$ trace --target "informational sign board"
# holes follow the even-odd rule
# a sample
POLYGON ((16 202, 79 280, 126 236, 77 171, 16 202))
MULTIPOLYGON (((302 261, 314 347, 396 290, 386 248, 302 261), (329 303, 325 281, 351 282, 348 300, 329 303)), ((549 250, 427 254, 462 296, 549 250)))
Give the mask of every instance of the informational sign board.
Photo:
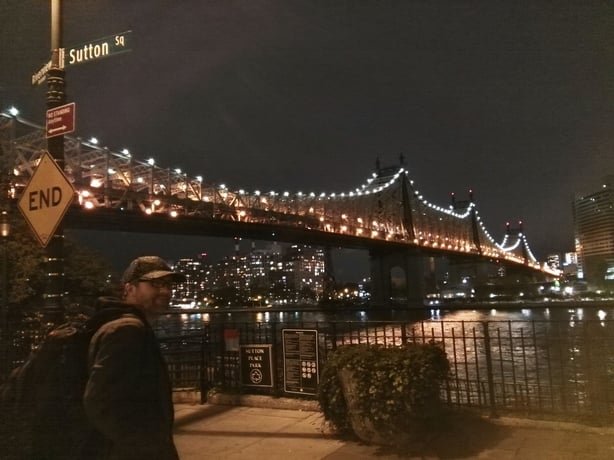
POLYGON ((39 163, 18 202, 18 207, 42 246, 46 247, 73 201, 75 192, 71 183, 49 153, 45 151, 42 156, 39 163))
POLYGON ((292 329, 282 329, 284 373, 284 391, 290 393, 306 394, 313 395, 317 394, 317 390, 319 379, 318 338, 318 334, 316 330, 292 329))
POLYGON ((266 387, 273 387, 272 358, 272 345, 253 344, 251 345, 241 345, 240 361, 241 363, 241 381, 243 386, 266 387))

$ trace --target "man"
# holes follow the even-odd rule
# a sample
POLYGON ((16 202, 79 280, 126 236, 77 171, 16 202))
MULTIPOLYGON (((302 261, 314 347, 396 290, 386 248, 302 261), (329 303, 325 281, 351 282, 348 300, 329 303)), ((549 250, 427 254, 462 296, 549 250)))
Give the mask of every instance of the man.
POLYGON ((186 280, 184 276, 175 272, 160 258, 153 255, 136 258, 129 266, 122 277, 123 299, 100 298, 100 309, 117 309, 121 312, 119 318, 105 323, 93 336, 89 349, 89 366, 90 372, 84 396, 84 404, 87 416, 97 433, 90 440, 82 458, 117 459, 177 460, 178 456, 172 437, 174 414, 170 381, 157 340, 149 322, 166 310, 170 302, 173 283, 186 280))

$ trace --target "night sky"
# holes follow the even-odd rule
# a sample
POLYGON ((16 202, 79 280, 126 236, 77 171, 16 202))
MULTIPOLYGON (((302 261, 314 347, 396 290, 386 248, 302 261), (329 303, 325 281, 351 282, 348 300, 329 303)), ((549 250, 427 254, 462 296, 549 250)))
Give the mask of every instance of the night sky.
MULTIPOLYGON (((345 193, 361 185, 374 169, 376 158, 384 165, 396 164, 401 153, 417 188, 434 204, 448 205, 450 191, 462 200, 472 188, 481 217, 493 236, 502 237, 506 221, 521 221, 535 256, 573 250, 572 200, 575 193, 597 189, 606 174, 614 174, 614 5, 608 2, 386 1, 207 1, 174 1, 64 0, 64 43, 66 47, 132 29, 132 52, 67 68, 67 99, 77 103, 77 134, 85 139, 95 135, 105 146, 118 151, 126 146, 137 159, 155 158, 158 164, 203 176, 206 182, 224 183, 231 189, 345 193)), ((0 110, 16 105, 24 118, 43 124, 45 109, 45 86, 31 87, 31 77, 50 57, 50 2, 39 0, 4 0, 0 6, 0 110)), ((211 250, 211 239, 152 237, 112 234, 88 239, 101 247, 119 238, 130 243, 124 258, 139 252, 161 252, 171 258, 211 250)))

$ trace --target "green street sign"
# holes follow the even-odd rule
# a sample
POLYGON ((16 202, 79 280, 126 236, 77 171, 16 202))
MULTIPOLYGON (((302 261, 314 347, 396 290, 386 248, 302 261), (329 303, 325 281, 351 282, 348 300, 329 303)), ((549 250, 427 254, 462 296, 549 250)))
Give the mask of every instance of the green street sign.
POLYGON ((131 31, 127 31, 121 33, 101 38, 77 45, 69 48, 65 48, 63 55, 59 60, 64 62, 64 66, 80 64, 130 51, 131 37, 131 31))

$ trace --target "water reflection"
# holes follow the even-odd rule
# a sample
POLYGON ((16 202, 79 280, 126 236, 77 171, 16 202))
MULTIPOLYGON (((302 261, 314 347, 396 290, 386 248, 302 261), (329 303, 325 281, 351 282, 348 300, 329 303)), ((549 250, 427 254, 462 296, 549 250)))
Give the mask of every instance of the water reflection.
POLYGON ((372 322, 376 321, 402 323, 421 321, 466 321, 470 322, 493 321, 565 321, 571 329, 578 326, 578 322, 585 320, 604 321, 608 318, 614 318, 614 307, 606 308, 563 307, 533 308, 507 308, 503 306, 498 308, 488 307, 481 309, 435 309, 407 310, 376 308, 359 310, 343 309, 310 310, 260 311, 252 311, 245 309, 234 309, 199 312, 171 312, 161 317, 154 327, 168 333, 172 332, 179 334, 201 330, 203 324, 221 322, 254 323, 279 323, 306 322, 317 323, 347 321, 372 322))

